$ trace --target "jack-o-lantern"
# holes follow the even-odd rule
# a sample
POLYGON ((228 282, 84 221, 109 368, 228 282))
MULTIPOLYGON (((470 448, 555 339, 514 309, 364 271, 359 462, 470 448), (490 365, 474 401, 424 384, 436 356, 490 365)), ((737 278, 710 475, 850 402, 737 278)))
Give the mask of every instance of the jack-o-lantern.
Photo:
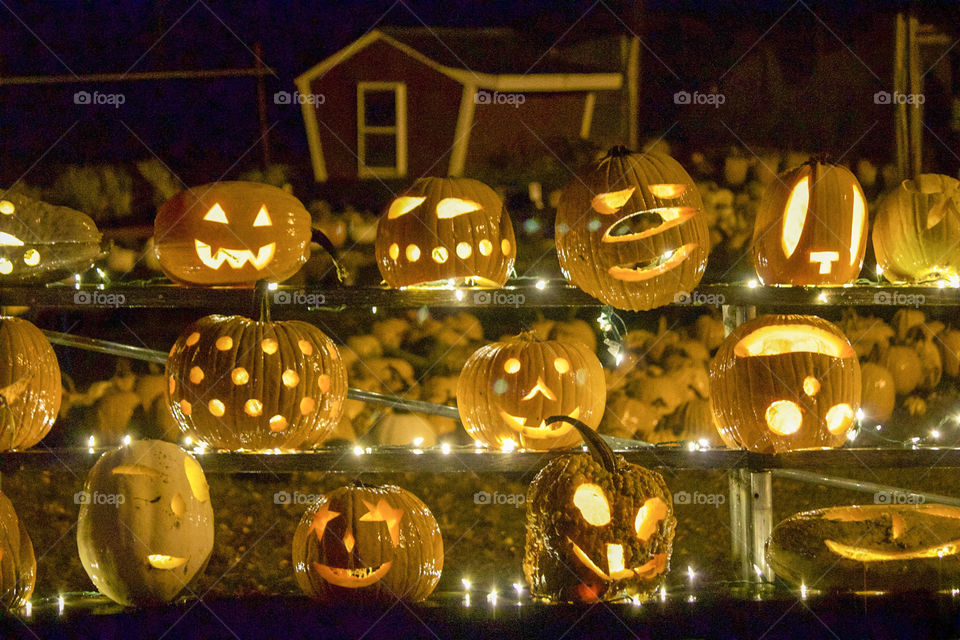
POLYGON ((622 456, 615 455, 599 435, 581 422, 564 416, 550 418, 573 423, 589 448, 590 454, 567 454, 552 459, 534 478, 526 495, 527 513, 524 571, 533 595, 566 602, 592 602, 626 596, 642 598, 654 592, 668 569, 676 523, 671 495, 660 474, 627 462, 622 456))
POLYGON ((954 589, 960 582, 960 508, 935 504, 900 505, 879 504, 863 506, 840 506, 798 513, 779 523, 773 530, 766 547, 766 561, 779 577, 793 584, 821 590, 892 591, 954 589))
POLYGON ((18 517, 9 499, 0 493, 0 602, 9 610, 17 609, 29 599, 35 587, 36 575, 36 562, 32 542, 22 522, 18 517))
POLYGON ((389 286, 396 288, 451 282, 498 287, 505 283, 516 259, 516 242, 510 217, 497 193, 484 183, 468 178, 431 178, 419 179, 411 188, 392 201, 378 223, 375 246, 377 263, 383 278, 389 286))
POLYGON ((754 262, 758 278, 765 284, 809 285, 842 284, 854 281, 860 273, 866 248, 867 222, 866 200, 856 177, 846 168, 814 160, 784 173, 768 184, 757 213, 753 238, 754 262))
POLYGON ((90 471, 83 490, 77 526, 77 543, 81 562, 92 582, 101 593, 123 605, 151 605, 171 601, 205 568, 213 548, 214 521, 208 485, 201 467, 195 459, 177 445, 157 440, 142 440, 104 453, 90 471))
POLYGON ((914 282, 942 278, 957 277, 960 273, 960 247, 957 242, 960 237, 960 181, 945 175, 933 174, 921 174, 912 179, 904 180, 881 204, 874 223, 872 238, 878 265, 882 268, 884 277, 893 282, 904 281, 914 282))
POLYGON ((31 199, 19 193, 10 192, 0 195, 0 284, 31 284, 55 281, 88 268, 101 254, 101 236, 93 220, 80 211, 31 199))
POLYGON ((308 259, 311 234, 311 216, 297 198, 283 190, 267 184, 237 181, 211 183, 180 192, 161 206, 156 217, 154 237, 156 254, 163 272, 174 282, 202 285, 249 286, 261 280, 280 282, 294 275, 308 259))
POLYGON ((594 429, 598 427, 603 415, 606 399, 606 387, 602 366, 596 355, 580 342, 572 341, 539 340, 534 334, 525 332, 512 340, 485 345, 469 357, 460 374, 457 390, 457 403, 465 429, 475 440, 499 449, 510 442, 515 446, 538 450, 562 448, 578 444, 582 438, 569 423, 545 424, 546 417, 561 414, 579 419, 594 429))
POLYGON ((693 291, 703 275, 709 251, 709 236, 699 190, 681 165, 669 156, 655 152, 636 154, 623 147, 614 147, 607 156, 583 172, 564 189, 557 208, 556 240, 559 262, 566 278, 589 294, 614 307, 630 310, 646 310, 674 302, 678 293, 693 291))
POLYGON ((253 320, 239 316, 213 316, 203 317, 185 330, 171 349, 167 362, 168 398, 170 408, 182 431, 196 440, 222 449, 292 449, 311 446, 323 440, 338 424, 346 395, 346 371, 336 345, 321 331, 311 324, 300 321, 271 322, 253 320))
POLYGON ((837 447, 844 443, 847 432, 854 424, 861 397, 861 372, 856 353, 842 332, 832 324, 815 316, 789 315, 767 315, 737 326, 719 347, 710 365, 710 395, 715 419, 721 438, 728 447, 770 453, 806 448, 837 447))
POLYGON ((60 369, 54 350, 41 331, 28 321, 11 317, 0 317, 0 451, 29 448, 41 440, 50 430, 59 412, 62 392, 60 369))
POLYGON ((431 594, 440 578, 443 565, 443 543, 437 522, 427 506, 413 494, 399 487, 390 485, 375 487, 358 485, 332 490, 308 508, 296 530, 293 543, 293 563, 298 584, 307 595, 326 602, 350 602, 404 600, 421 601, 431 594))

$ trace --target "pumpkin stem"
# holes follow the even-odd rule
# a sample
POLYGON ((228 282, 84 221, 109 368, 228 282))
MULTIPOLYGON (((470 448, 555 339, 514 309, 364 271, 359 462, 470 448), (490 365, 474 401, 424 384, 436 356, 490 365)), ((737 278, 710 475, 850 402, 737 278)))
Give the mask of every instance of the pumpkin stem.
POLYGON ((629 148, 624 145, 616 145, 611 148, 607 154, 607 158, 615 158, 627 156, 632 154, 632 152, 629 148))
POLYGON ((346 270, 339 257, 336 249, 326 234, 322 231, 318 229, 313 229, 311 239, 318 244, 329 254, 334 265, 337 278, 340 284, 344 283, 346 279, 346 270))
POLYGON ((261 280, 256 283, 255 294, 257 296, 259 304, 259 322, 270 322, 270 315, 269 294, 270 296, 269 282, 265 280, 261 280))
POLYGON ((832 155, 828 152, 818 152, 820 153, 813 154, 810 158, 805 164, 809 165, 822 164, 826 164, 831 165, 835 164, 833 161, 832 155))
POLYGON ((580 434, 590 453, 608 472, 612 474, 617 472, 617 465, 614 452, 598 433, 583 422, 578 419, 563 415, 556 415, 547 418, 544 424, 548 425, 557 422, 566 422, 572 425, 580 434))

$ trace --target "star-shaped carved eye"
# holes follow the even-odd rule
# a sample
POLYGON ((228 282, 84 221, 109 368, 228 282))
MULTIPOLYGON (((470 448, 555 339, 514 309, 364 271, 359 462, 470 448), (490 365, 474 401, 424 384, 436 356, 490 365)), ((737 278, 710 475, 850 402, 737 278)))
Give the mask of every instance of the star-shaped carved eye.
POLYGON ((396 547, 399 543, 399 529, 400 523, 403 513, 402 509, 393 507, 382 497, 375 506, 363 499, 364 504, 367 508, 369 512, 360 517, 360 522, 385 522, 388 528, 393 546, 396 547))
POLYGON ((316 536, 319 542, 322 538, 328 523, 341 515, 340 513, 330 510, 329 503, 325 503, 316 513, 308 533, 312 531, 316 532, 316 536))

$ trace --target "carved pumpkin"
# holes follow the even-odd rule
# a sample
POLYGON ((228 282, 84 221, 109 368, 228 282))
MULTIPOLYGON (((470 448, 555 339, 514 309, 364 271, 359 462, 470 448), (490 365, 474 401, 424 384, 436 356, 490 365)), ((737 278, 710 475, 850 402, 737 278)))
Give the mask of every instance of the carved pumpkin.
POLYGON ((510 218, 499 197, 491 188, 479 181, 466 178, 432 178, 422 178, 390 204, 378 223, 375 247, 377 263, 383 278, 389 286, 396 288, 450 281, 497 287, 505 283, 516 259, 516 243, 510 218))
POLYGON ((787 518, 775 527, 765 549, 767 562, 777 575, 791 583, 823 590, 883 590, 948 589, 956 587, 960 573, 957 555, 960 551, 960 508, 933 504, 903 506, 880 504, 865 506, 840 506, 799 513, 787 518))
POLYGON ((399 487, 387 485, 378 487, 358 486, 338 488, 328 493, 307 509, 296 530, 293 543, 293 563, 298 584, 306 594, 326 602, 388 601, 398 599, 421 601, 431 594, 441 575, 444 555, 442 538, 436 520, 426 505, 413 494, 399 487))
POLYGON ((24 604, 30 597, 34 589, 36 580, 36 562, 32 542, 22 522, 18 517, 10 500, 4 495, 0 493, 0 601, 8 610, 14 610, 24 604))
POLYGON ((29 284, 51 282, 87 269, 101 253, 100 244, 101 236, 93 220, 85 214, 67 207, 57 206, 31 199, 15 191, 0 195, 0 284, 29 284))
POLYGON ((842 284, 854 281, 860 273, 866 248, 867 218, 866 200, 856 177, 845 167, 814 161, 781 173, 778 179, 768 184, 757 213, 753 237, 754 263, 758 278, 765 284, 811 285, 842 284))
POLYGON ((150 605, 171 601, 205 568, 213 548, 214 522, 207 481, 198 462, 178 445, 157 440, 142 440, 104 453, 89 472, 82 496, 77 527, 77 541, 80 559, 91 581, 102 594, 123 605, 150 605))
POLYGON ((501 448, 509 441, 524 448, 544 450, 567 447, 577 444, 582 439, 569 423, 546 424, 545 419, 558 413, 579 419, 595 430, 600 423, 606 402, 606 387, 603 369, 596 355, 579 341, 541 341, 531 333, 524 333, 512 340, 485 345, 472 354, 461 371, 457 389, 457 403, 465 429, 475 439, 489 446, 501 448))
POLYGON ((960 247, 956 244, 960 235, 960 181, 945 175, 933 174, 922 174, 913 179, 904 180, 880 205, 874 224, 872 239, 878 265, 882 268, 884 277, 893 282, 907 281, 911 282, 960 276, 960 247))
POLYGON ((275 322, 251 320, 240 316, 213 316, 202 318, 186 329, 174 345, 167 360, 168 398, 171 410, 183 432, 199 442, 226 449, 292 449, 311 446, 322 440, 337 426, 346 396, 346 371, 335 344, 315 326, 301 321, 275 322))
POLYGON ((852 427, 861 398, 861 375, 859 362, 852 347, 840 330, 830 323, 814 316, 788 315, 767 315, 737 326, 720 346, 710 366, 710 389, 711 401, 719 432, 728 447, 771 453, 805 448, 837 447, 843 444, 847 431, 852 427))
POLYGON ((26 320, 10 317, 0 317, 0 450, 25 449, 35 445, 49 432, 59 412, 62 392, 60 369, 56 356, 49 342, 40 330, 26 320))
POLYGON ((283 190, 267 184, 237 181, 211 183, 180 192, 161 206, 156 217, 154 239, 160 265, 166 275, 175 282, 202 285, 228 285, 251 286, 259 280, 283 281, 295 274, 308 259, 311 234, 311 216, 297 198, 283 190))
POLYGON ((598 163, 586 169, 564 189, 557 208, 556 243, 560 265, 566 278, 589 294, 614 307, 630 310, 646 310, 674 302, 677 293, 693 291, 704 273, 709 249, 709 237, 700 194, 694 182, 678 162, 660 152, 632 153, 624 147, 615 147, 598 163))
POLYGON ((676 523, 671 495, 660 474, 627 462, 622 456, 615 455, 599 435, 581 422, 564 416, 555 418, 574 424, 590 450, 589 454, 568 454, 554 458, 543 467, 532 482, 526 496, 527 514, 524 571, 532 595, 567 602, 592 602, 626 596, 644 597, 654 592, 668 569, 676 523))

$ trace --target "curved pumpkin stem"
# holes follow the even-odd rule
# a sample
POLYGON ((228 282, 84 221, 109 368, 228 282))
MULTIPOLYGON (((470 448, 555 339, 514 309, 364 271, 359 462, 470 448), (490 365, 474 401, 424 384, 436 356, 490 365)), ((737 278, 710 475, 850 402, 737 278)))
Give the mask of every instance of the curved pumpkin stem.
POLYGON ((556 415, 547 418, 545 422, 548 425, 557 422, 566 422, 572 425, 580 434, 590 453, 608 472, 612 474, 617 472, 617 465, 614 452, 598 433, 583 422, 578 419, 563 415, 556 415))
POLYGON ((615 158, 627 156, 633 153, 629 148, 624 145, 615 145, 608 151, 607 156, 609 158, 615 158))
POLYGON ((317 228, 312 230, 311 240, 321 246, 330 256, 334 266, 338 281, 343 284, 346 278, 346 270, 339 258, 338 253, 336 249, 326 234, 317 228))

